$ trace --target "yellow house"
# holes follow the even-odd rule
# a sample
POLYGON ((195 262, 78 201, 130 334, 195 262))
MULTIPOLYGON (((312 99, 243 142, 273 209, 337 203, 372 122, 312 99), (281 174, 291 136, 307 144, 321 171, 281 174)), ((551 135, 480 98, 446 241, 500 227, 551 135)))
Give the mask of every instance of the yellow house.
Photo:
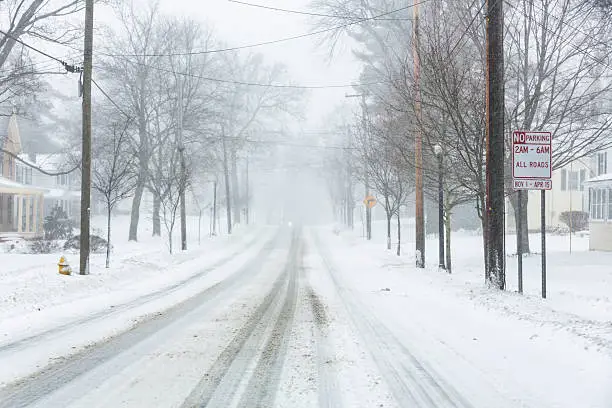
MULTIPOLYGON (((0 240, 13 237, 29 238, 43 236, 43 219, 44 189, 38 188, 28 184, 28 178, 17 181, 17 157, 22 152, 21 141, 16 116, 12 115, 0 128, 0 170, 0 240)), ((31 176, 29 182, 31 183, 31 176)))

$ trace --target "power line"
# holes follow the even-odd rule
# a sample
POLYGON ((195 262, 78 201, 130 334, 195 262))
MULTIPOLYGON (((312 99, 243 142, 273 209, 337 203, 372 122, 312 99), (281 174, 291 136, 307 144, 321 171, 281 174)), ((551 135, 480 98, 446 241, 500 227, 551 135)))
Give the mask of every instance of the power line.
MULTIPOLYGON (((230 84, 247 86, 269 88, 292 89, 317 90, 324 89, 334 89, 351 88, 361 86, 369 86, 382 84, 388 81, 380 81, 368 83, 341 84, 321 85, 302 85, 280 84, 269 84, 234 80, 210 77, 184 72, 178 72, 173 70, 139 62, 135 62, 136 64, 162 72, 177 75, 203 80, 211 82, 230 84)), ((98 69, 104 70, 105 67, 97 66, 98 69)))
MULTIPOLYGON (((596 41, 601 44, 607 45, 600 40, 596 38, 592 35, 588 34, 581 30, 569 24, 551 12, 548 12, 548 16, 549 16, 564 24, 566 26, 584 35, 584 36, 596 41)), ((571 42, 569 39, 565 42, 577 51, 582 52, 587 55, 591 57, 595 62, 604 66, 607 68, 612 68, 610 65, 601 59, 592 55, 590 52, 577 46, 571 42)), ((553 31, 544 25, 536 19, 533 19, 535 23, 550 33, 556 35, 557 33, 553 31)), ((534 2, 534 7, 538 8, 538 10, 542 12, 546 12, 543 8, 537 7, 534 2)), ((529 16, 523 13, 524 17, 529 17, 529 16)))
POLYGON ((125 116, 128 120, 132 120, 132 116, 126 113, 110 96, 92 77, 92 82, 101 93, 112 103, 117 110, 125 116))
POLYGON ((403 11, 428 2, 432 0, 421 0, 420 2, 399 8, 388 12, 382 13, 372 17, 362 18, 340 25, 303 34, 247 45, 210 50, 197 51, 177 53, 123 54, 115 54, 101 53, 99 54, 109 57, 118 57, 122 56, 139 57, 154 57, 177 56, 201 55, 206 54, 219 53, 252 48, 268 45, 291 41, 330 32, 365 22, 378 19, 398 12, 403 11))
MULTIPOLYGON (((348 17, 337 15, 303 11, 287 9, 280 8, 268 6, 236 0, 227 0, 230 2, 247 6, 280 12, 283 12, 291 14, 305 15, 310 16, 330 18, 335 18, 349 20, 356 20, 356 17, 348 17)), ((413 19, 405 18, 375 18, 375 20, 386 21, 410 21, 413 19)))
POLYGON ((65 68, 67 72, 76 73, 82 72, 82 67, 78 67, 73 65, 68 64, 62 60, 32 46, 15 37, 12 35, 0 30, 0 34, 2 34, 6 37, 10 38, 20 44, 38 53, 58 62, 65 68))
MULTIPOLYGON (((223 83, 240 85, 258 87, 274 88, 297 89, 332 89, 351 88, 357 86, 367 86, 385 83, 384 81, 379 82, 329 85, 299 85, 269 84, 249 82, 218 78, 208 77, 206 76, 176 71, 136 61, 136 64, 163 72, 199 79, 211 82, 223 83)), ((73 66, 66 63, 57 57, 51 55, 39 50, 20 40, 15 40, 29 48, 30 48, 53 60, 62 63, 68 72, 81 72, 82 68, 73 66)), ((128 59, 129 55, 115 55, 115 57, 126 59, 126 61, 134 63, 135 62, 128 59)), ((104 91, 96 84, 99 90, 104 93, 104 91)), ((97 68, 103 69, 105 67, 97 66, 97 68)))
MULTIPOLYGON (((476 19, 483 9, 486 3, 484 0, 481 5, 466 28, 462 33, 459 39, 455 45, 452 49, 449 54, 449 59, 452 58, 454 52, 461 43, 463 39, 470 29, 476 20, 476 19)), ((472 9, 475 4, 478 0, 474 0, 468 9, 472 9)))

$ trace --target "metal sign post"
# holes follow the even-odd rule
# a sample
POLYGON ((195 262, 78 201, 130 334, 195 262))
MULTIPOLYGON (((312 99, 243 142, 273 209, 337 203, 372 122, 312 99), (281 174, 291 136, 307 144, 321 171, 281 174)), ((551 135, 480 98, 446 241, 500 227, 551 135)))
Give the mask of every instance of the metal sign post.
POLYGON ((546 274, 546 231, 545 208, 545 190, 541 190, 541 243, 542 257, 541 261, 542 285, 541 291, 542 295, 542 299, 547 297, 547 290, 546 285, 547 281, 546 274))
POLYGON ((541 190, 541 229, 542 251, 542 297, 546 298, 546 241, 545 191, 552 189, 552 133, 545 132, 514 131, 512 137, 513 179, 513 187, 519 194, 517 242, 518 270, 518 285, 519 293, 523 292, 522 244, 520 234, 522 206, 522 190, 541 190))

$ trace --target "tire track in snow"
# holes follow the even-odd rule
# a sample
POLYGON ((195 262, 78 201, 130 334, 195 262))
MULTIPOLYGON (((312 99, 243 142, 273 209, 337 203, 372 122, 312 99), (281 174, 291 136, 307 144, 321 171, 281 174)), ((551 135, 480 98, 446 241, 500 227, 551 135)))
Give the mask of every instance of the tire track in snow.
POLYGON ((320 256, 337 290, 341 300, 345 304, 354 325, 363 338, 376 364, 389 385, 396 400, 400 406, 406 406, 422 408, 472 408, 471 404, 466 400, 449 384, 422 362, 418 360, 396 336, 357 300, 354 294, 339 282, 336 269, 327 250, 321 244, 315 232, 314 239, 320 256))
POLYGON ((287 343, 285 339, 289 334, 294 317, 296 307, 298 287, 297 283, 301 256, 301 232, 295 231, 292 237, 291 248, 286 266, 260 304, 215 361, 181 406, 182 408, 205 407, 228 407, 237 402, 240 407, 263 407, 268 408, 272 406, 278 389, 283 366, 287 343), (245 386, 241 386, 246 378, 250 378, 245 386), (259 354, 259 359, 255 362, 259 354))
MULTIPOLYGON (((139 323, 132 328, 120 334, 102 342, 92 345, 70 357, 64 358, 48 366, 37 373, 8 385, 0 390, 0 408, 16 408, 30 406, 48 397, 53 399, 53 393, 61 389, 79 377, 87 374, 97 367, 112 361, 113 365, 113 372, 118 372, 132 362, 134 358, 114 359, 125 351, 150 338, 165 328, 189 319, 189 314, 195 312, 211 303, 218 296, 238 284, 246 277, 253 276, 258 273, 268 256, 274 248, 279 235, 276 235, 244 267, 240 268, 225 279, 205 289, 197 294, 150 318, 139 323)), ((63 406, 67 404, 49 402, 45 402, 42 406, 63 406)), ((79 395, 73 395, 68 398, 75 398, 79 395)))
POLYGON ((0 355, 7 352, 12 352, 43 342, 47 339, 60 336, 64 332, 84 324, 90 324, 110 317, 138 307, 166 296, 174 292, 196 280, 201 278, 216 269, 228 263, 250 246, 256 242, 258 238, 253 238, 230 255, 225 257, 199 272, 173 284, 114 307, 110 310, 106 309, 51 328, 30 336, 0 346, 0 355))
POLYGON ((317 363, 318 367, 318 396, 319 407, 324 408, 334 408, 342 406, 342 399, 340 394, 337 373, 332 369, 331 364, 335 357, 331 346, 328 340, 328 330, 329 320, 324 304, 311 286, 309 285, 307 291, 307 295, 311 308, 316 330, 317 363))

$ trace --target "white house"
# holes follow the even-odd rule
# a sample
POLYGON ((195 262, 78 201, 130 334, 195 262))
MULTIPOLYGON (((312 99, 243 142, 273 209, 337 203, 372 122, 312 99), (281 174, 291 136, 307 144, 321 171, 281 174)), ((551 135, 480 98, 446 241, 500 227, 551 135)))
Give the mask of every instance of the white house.
POLYGON ((36 168, 52 174, 70 168, 66 154, 27 154, 23 152, 19 121, 16 115, 12 115, 8 120, 0 124, 0 144, 8 153, 0 153, 0 234, 7 236, 29 237, 43 235, 43 218, 50 214, 53 208, 57 206, 62 207, 70 218, 77 219, 80 206, 79 177, 78 171, 63 175, 53 176, 45 174, 36 168))
MULTIPOLYGON (((567 225, 561 221, 560 216, 563 212, 576 211, 589 212, 589 192, 585 182, 593 175, 589 159, 576 161, 560 169, 553 171, 552 176, 552 189, 545 192, 546 200, 545 210, 546 224, 548 228, 567 228, 567 225)), ((539 190, 533 190, 529 192, 528 213, 528 224, 530 230, 536 230, 540 229, 541 219, 541 194, 539 190)))
POLYGON ((590 249, 595 250, 612 251, 612 150, 611 148, 593 155, 592 162, 594 172, 593 177, 587 180, 590 196, 589 203, 590 221, 589 225, 590 237, 590 249))
POLYGON ((44 214, 49 215, 54 207, 61 207, 71 219, 77 220, 79 216, 80 204, 80 175, 78 170, 72 172, 68 174, 54 175, 48 175, 43 173, 32 167, 37 167, 49 173, 56 173, 72 169, 75 166, 71 165, 67 154, 39 154, 19 155, 26 163, 17 166, 22 168, 22 172, 30 174, 31 184, 39 188, 45 189, 44 198, 44 214))

